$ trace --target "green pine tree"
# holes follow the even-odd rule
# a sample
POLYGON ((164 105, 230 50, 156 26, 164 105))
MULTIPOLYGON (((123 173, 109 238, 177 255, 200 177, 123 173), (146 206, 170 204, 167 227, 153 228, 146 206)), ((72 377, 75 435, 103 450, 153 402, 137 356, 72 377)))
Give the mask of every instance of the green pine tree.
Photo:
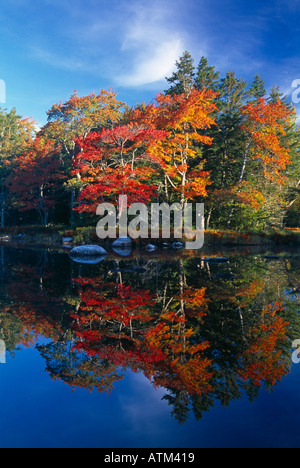
POLYGON ((256 75, 249 89, 246 94, 246 98, 248 102, 255 102, 266 97, 266 90, 264 80, 258 75, 256 75))
POLYGON ((220 72, 215 71, 215 67, 209 66, 207 58, 202 57, 198 66, 195 81, 195 86, 200 92, 204 89, 210 90, 214 92, 218 91, 219 82, 219 78, 220 72))
POLYGON ((194 87, 194 79, 195 73, 194 60, 189 52, 185 51, 183 55, 179 59, 176 63, 177 71, 173 72, 172 76, 165 79, 172 85, 169 89, 165 91, 165 94, 173 95, 186 93, 187 95, 194 87))

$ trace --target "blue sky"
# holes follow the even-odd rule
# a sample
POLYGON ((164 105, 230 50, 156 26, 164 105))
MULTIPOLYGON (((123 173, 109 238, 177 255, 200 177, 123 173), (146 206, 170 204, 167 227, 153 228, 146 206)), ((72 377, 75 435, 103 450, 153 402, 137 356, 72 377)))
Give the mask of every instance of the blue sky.
POLYGON ((300 27, 300 0, 113 0, 0 0, 0 79, 6 82, 6 108, 16 107, 19 115, 32 117, 41 125, 46 122, 46 112, 54 103, 68 99, 75 88, 81 96, 112 87, 118 92, 118 97, 130 105, 143 101, 150 102, 158 93, 168 87, 165 76, 171 76, 176 61, 186 49, 191 53, 197 65, 203 54, 223 75, 229 70, 235 71, 239 77, 250 83, 257 72, 264 78, 268 89, 277 84, 285 94, 293 93, 292 82, 300 77, 299 61, 300 27))

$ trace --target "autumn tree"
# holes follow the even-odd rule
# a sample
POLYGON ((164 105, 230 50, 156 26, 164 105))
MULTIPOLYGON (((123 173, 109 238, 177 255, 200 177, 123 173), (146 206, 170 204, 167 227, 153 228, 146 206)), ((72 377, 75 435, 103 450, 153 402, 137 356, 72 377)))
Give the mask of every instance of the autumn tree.
POLYGON ((11 198, 20 211, 25 211, 36 210, 39 216, 42 225, 48 225, 49 211, 55 204, 54 190, 63 178, 60 161, 57 155, 57 149, 52 141, 36 138, 28 148, 28 149, 19 156, 16 165, 7 181, 7 185, 11 198))
POLYGON ((142 123, 134 122, 126 125, 122 125, 109 129, 103 129, 100 133, 94 132, 85 137, 79 138, 76 142, 81 151, 77 155, 74 162, 74 174, 79 174, 82 181, 83 187, 77 210, 83 212, 95 213, 99 203, 106 201, 118 205, 119 195, 127 195, 129 205, 136 202, 147 203, 151 198, 156 196, 157 187, 152 183, 151 178, 156 171, 155 167, 150 165, 150 160, 145 153, 147 147, 165 138, 166 133, 149 127, 142 123))
POLYGON ((287 362, 281 349, 280 344, 287 340, 287 328, 289 324, 283 320, 280 314, 284 308, 283 304, 276 303, 266 307, 262 310, 260 318, 255 325, 249 331, 248 342, 249 344, 241 357, 242 362, 239 374, 245 381, 250 380, 255 386, 260 386, 264 383, 274 386, 276 382, 281 380, 288 372, 287 362))
POLYGON ((71 197, 70 206, 70 217, 72 222, 73 216, 73 210, 76 194, 76 189, 80 193, 81 188, 80 173, 76 171, 75 178, 71 177, 72 164, 77 154, 80 150, 76 143, 77 138, 86 138, 90 133, 113 127, 119 122, 122 117, 122 111, 125 106, 125 104, 117 99, 117 93, 111 89, 107 91, 103 90, 98 94, 92 93, 87 96, 79 97, 76 90, 67 101, 58 103, 52 106, 47 113, 48 117, 48 123, 42 128, 41 133, 54 142, 61 150, 62 158, 64 162, 65 170, 69 178, 68 184, 70 188, 71 197))
MULTIPOLYGON (((243 156, 240 175, 238 181, 237 193, 241 193, 243 185, 245 188, 245 180, 247 176, 247 166, 250 165, 251 169, 251 175, 248 175, 248 181, 251 190, 253 191, 254 183, 264 198, 269 184, 273 184, 284 185, 286 179, 285 172, 290 162, 290 150, 281 144, 280 135, 286 134, 284 123, 288 121, 290 116, 290 110, 279 101, 275 103, 269 103, 264 99, 260 99, 255 103, 249 103, 243 107, 242 112, 244 119, 242 128, 245 133, 245 143, 243 149, 243 156), (257 186, 257 180, 261 181, 260 187, 257 186)), ((227 223, 229 228, 233 208, 231 207, 227 223)), ((273 196, 273 203, 277 202, 273 196)), ((262 210, 264 209, 262 202, 262 210)))
POLYGON ((215 123, 211 115, 215 109, 214 99, 215 95, 209 91, 200 92, 194 89, 189 94, 159 95, 154 105, 149 105, 141 118, 145 119, 148 125, 168 133, 164 140, 155 141, 147 148, 147 154, 150 158, 157 157, 161 159, 161 168, 163 172, 163 193, 166 201, 170 202, 174 193, 175 201, 180 201, 181 207, 185 207, 188 200, 192 200, 196 197, 205 197, 207 193, 207 187, 210 182, 209 175, 203 168, 204 164, 196 144, 211 145, 212 139, 205 134, 205 130, 215 123))
POLYGON ((14 167, 18 156, 31 144, 35 131, 35 125, 33 121, 29 119, 20 117, 14 109, 9 112, 3 109, 0 109, 0 187, 0 205, 1 227, 3 227, 5 222, 5 213, 8 207, 8 194, 6 185, 6 181, 14 167))
POLYGON ((281 93, 279 87, 274 86, 271 90, 268 100, 268 102, 273 103, 280 102, 289 109, 290 113, 288 119, 282 122, 285 130, 284 134, 279 133, 280 143, 289 150, 291 163, 288 167, 286 174, 286 182, 283 188, 283 194, 281 189, 281 196, 284 200, 283 212, 284 222, 293 227, 298 227, 299 225, 300 188, 300 166, 299 159, 300 135, 295 106, 281 93))

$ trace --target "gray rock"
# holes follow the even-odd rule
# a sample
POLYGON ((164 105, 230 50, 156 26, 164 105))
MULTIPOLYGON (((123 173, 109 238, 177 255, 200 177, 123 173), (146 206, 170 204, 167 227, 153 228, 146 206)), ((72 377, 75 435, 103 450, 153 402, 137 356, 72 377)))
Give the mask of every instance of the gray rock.
POLYGON ((128 237, 122 237, 124 238, 120 238, 113 242, 112 247, 113 251, 119 255, 124 257, 126 256, 130 256, 131 254, 132 242, 130 238, 128 237))
POLYGON ((128 237, 123 237, 125 238, 120 238, 113 242, 112 247, 112 248, 116 249, 120 249, 122 248, 127 249, 131 247, 132 243, 131 239, 128 237))
POLYGON ((122 248, 117 248, 113 247, 113 251, 118 255, 124 257, 130 256, 132 252, 131 248, 121 247, 122 248))
POLYGON ((75 258, 79 258, 84 259, 82 258, 87 258, 92 260, 92 257, 105 257, 107 254, 106 250, 101 247, 102 246, 94 245, 81 245, 83 246, 78 246, 72 249, 69 253, 69 254, 73 259, 75 258))
POLYGON ((82 264, 97 264, 104 260, 107 257, 105 256, 100 256, 94 257, 86 256, 80 256, 78 257, 71 257, 72 261, 82 264))

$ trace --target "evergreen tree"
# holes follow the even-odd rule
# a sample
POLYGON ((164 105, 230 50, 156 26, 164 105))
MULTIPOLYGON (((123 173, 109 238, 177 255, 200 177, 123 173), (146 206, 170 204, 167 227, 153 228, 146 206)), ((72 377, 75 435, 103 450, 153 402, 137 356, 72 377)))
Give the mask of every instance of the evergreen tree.
POLYGON ((221 108, 220 109, 223 115, 227 114, 230 115, 235 115, 239 113, 239 110, 244 103, 246 91, 245 91, 247 84, 244 80, 238 79, 235 74, 235 72, 229 71, 224 79, 222 79, 219 87, 221 108))
POLYGON ((172 85, 169 89, 165 91, 165 94, 175 95, 176 94, 188 94, 194 87, 194 79, 195 73, 194 60, 189 52, 185 51, 183 55, 176 63, 177 70, 173 73, 171 77, 165 79, 172 85))
POLYGON ((266 94, 266 90, 264 80, 258 75, 256 75, 249 89, 246 94, 246 97, 249 102, 254 102, 259 100, 265 98, 266 94))
POLYGON ((224 194, 227 188, 235 184, 240 172, 240 162, 242 159, 243 135, 241 128, 242 119, 240 110, 243 104, 247 83, 237 78, 233 72, 229 71, 219 84, 219 95, 217 99, 217 107, 220 109, 216 119, 216 125, 211 130, 210 135, 213 139, 213 143, 211 147, 204 151, 204 158, 207 162, 205 168, 211 175, 212 184, 210 187, 210 194, 206 202, 207 211, 206 215, 207 225, 207 229, 210 225, 211 220, 219 227, 226 222, 225 210, 217 199, 219 199, 219 195, 215 196, 221 189, 224 194))
POLYGON ((204 57, 202 57, 198 66, 195 81, 195 87, 201 92, 204 88, 210 90, 214 92, 218 91, 219 82, 219 78, 220 72, 215 71, 215 67, 208 65, 208 60, 204 57))
POLYGON ((280 88, 278 86, 274 85, 273 88, 271 88, 269 96, 267 100, 271 103, 275 103, 279 100, 285 104, 287 104, 286 97, 284 97, 283 93, 280 92, 280 88))

